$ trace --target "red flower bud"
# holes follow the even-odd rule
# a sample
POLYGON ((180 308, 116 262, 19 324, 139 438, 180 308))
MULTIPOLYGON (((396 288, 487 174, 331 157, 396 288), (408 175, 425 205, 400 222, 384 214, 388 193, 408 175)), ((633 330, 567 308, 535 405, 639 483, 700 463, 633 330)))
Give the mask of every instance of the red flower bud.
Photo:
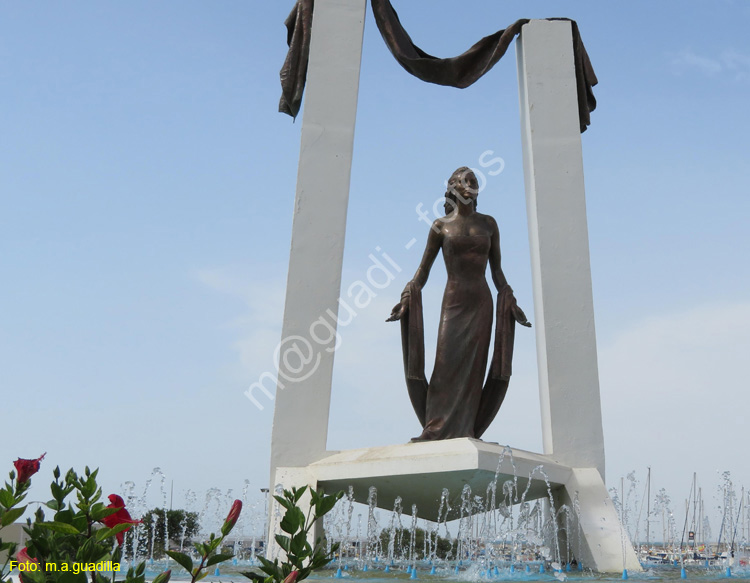
POLYGON ((41 460, 46 456, 46 452, 38 458, 33 460, 23 459, 20 458, 13 463, 17 472, 17 484, 25 483, 33 475, 39 471, 41 460))
POLYGON ((283 583, 295 583, 297 580, 299 575, 299 571, 298 570, 294 570, 286 577, 283 583))
POLYGON ((221 529, 222 535, 225 536, 228 534, 235 525, 238 519, 241 512, 242 506, 241 500, 235 500, 232 505, 223 525, 221 529))

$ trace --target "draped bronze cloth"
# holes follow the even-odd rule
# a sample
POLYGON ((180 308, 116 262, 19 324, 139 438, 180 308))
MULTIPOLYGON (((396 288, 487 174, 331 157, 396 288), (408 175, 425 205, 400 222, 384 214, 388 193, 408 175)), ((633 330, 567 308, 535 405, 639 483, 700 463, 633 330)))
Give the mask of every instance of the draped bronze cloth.
MULTIPOLYGON (((451 435, 448 437, 469 437, 480 438, 496 416, 505 397, 512 371, 511 367, 514 343, 515 321, 511 309, 515 301, 511 287, 507 286, 497 295, 495 337, 490 368, 475 411, 468 412, 472 417, 468 425, 459 423, 457 427, 460 435, 451 435)), ((406 381, 409 396, 416 414, 423 428, 433 420, 427 414, 428 409, 439 415, 444 413, 430 405, 429 385, 425 375, 425 356, 423 316, 421 290, 411 281, 407 286, 408 292, 408 308, 401 320, 402 348, 406 381)), ((459 399, 455 404, 459 408, 465 407, 471 399, 470 393, 474 392, 471 387, 452 387, 451 389, 459 399)), ((473 312, 476 306, 470 304, 464 311, 473 312)), ((463 338, 463 342, 476 340, 463 338)), ((488 324, 491 325, 491 312, 488 324)), ((441 359, 436 355, 436 361, 441 359)), ((456 361, 456 366, 462 364, 456 361)))
POLYGON ((298 0, 285 22, 287 33, 288 54, 280 72, 282 95, 279 106, 279 111, 296 118, 300 108, 304 90, 308 65, 313 12, 313 0, 298 0))
MULTIPOLYGON (((377 25, 385 42, 396 59, 409 73, 427 82, 460 88, 469 87, 490 70, 505 53, 512 40, 529 20, 520 19, 505 29, 483 38, 461 55, 451 58, 437 58, 425 52, 415 45, 401 23, 389 0, 370 0, 377 25)), ((289 52, 281 72, 282 92, 280 111, 296 117, 300 107, 307 69, 312 16, 313 0, 297 0, 295 7, 287 20, 289 52)), ((580 130, 585 131, 590 122, 590 112, 596 108, 596 102, 592 88, 598 82, 582 40, 576 22, 571 20, 578 99, 580 130)))

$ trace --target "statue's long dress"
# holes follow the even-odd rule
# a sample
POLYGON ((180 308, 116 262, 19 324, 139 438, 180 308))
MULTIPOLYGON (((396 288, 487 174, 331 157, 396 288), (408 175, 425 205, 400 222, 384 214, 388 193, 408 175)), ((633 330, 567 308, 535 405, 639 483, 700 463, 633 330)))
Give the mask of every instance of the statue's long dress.
POLYGON ((443 298, 439 328, 435 363, 427 392, 424 430, 419 439, 433 440, 460 437, 474 437, 474 428, 484 383, 493 323, 493 300, 485 275, 489 254, 491 238, 487 236, 449 236, 444 239, 442 248, 448 275, 448 280, 443 298))
POLYGON ((493 300, 485 276, 491 241, 490 236, 446 236, 442 246, 448 277, 442 304, 435 363, 429 384, 424 376, 424 339, 421 292, 412 282, 409 286, 409 308, 402 320, 402 340, 406 381, 412 403, 424 430, 416 440, 437 440, 464 437, 480 437, 495 417, 504 399, 510 378, 515 324, 511 309, 515 302, 509 285, 498 294, 497 324, 492 362, 486 382, 485 378, 493 324, 493 300))

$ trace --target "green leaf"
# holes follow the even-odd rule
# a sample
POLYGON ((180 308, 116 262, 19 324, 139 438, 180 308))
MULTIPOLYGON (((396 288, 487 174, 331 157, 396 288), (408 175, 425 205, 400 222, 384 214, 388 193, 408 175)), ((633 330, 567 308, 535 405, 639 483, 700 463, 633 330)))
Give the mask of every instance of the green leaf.
POLYGON ((82 515, 76 515, 71 525, 78 529, 78 531, 82 533, 87 531, 89 525, 87 519, 85 515, 81 514, 82 515))
POLYGON ((64 490, 62 486, 57 482, 53 482, 50 486, 51 491, 53 498, 59 501, 65 496, 64 490))
POLYGON ((232 554, 218 554, 209 558, 206 564, 206 567, 209 567, 213 565, 233 558, 235 556, 232 554))
POLYGON ((0 489, 0 506, 1 506, 7 509, 15 505, 16 501, 13 495, 9 490, 5 489, 0 489))
POLYGON ((112 554, 112 560, 113 564, 117 564, 121 563, 123 550, 123 545, 118 545, 115 550, 112 554))
POLYGON ((322 497, 315 506, 316 518, 320 518, 332 510, 335 505, 339 500, 340 496, 336 495, 322 497))
POLYGON ((58 501, 53 499, 47 502, 46 505, 49 509, 57 511, 60 510, 60 506, 58 502, 58 501))
POLYGON ((293 534, 302 528, 304 528, 305 517, 300 508, 293 507, 287 511, 280 523, 280 528, 286 533, 293 534))
POLYGON ((18 508, 14 508, 7 510, 0 521, 0 526, 7 526, 12 523, 22 515, 26 509, 26 506, 18 508))
POLYGON ((80 534, 80 532, 77 528, 70 524, 59 522, 44 522, 37 525, 55 532, 59 532, 65 534, 80 534))
POLYGON ((152 582, 153 583, 167 583, 169 580, 171 576, 171 571, 167 571, 163 572, 155 577, 152 582))
POLYGON ((208 571, 203 571, 195 577, 195 582, 199 581, 203 579, 208 575, 208 571))
POLYGON ((263 566, 271 568, 277 567, 278 561, 277 559, 273 562, 267 559, 262 556, 259 555, 255 557, 258 559, 262 566, 263 566))
POLYGON ((99 502, 94 504, 93 504, 89 512, 90 516, 93 521, 99 522, 105 517, 112 514, 111 510, 119 510, 112 508, 106 508, 103 503, 99 502))
POLYGON ((84 563, 97 562, 103 555, 107 554, 107 549, 103 549, 102 545, 98 545, 94 539, 84 539, 84 542, 78 548, 75 554, 75 558, 76 562, 84 563))
POLYGON ((267 578, 267 577, 257 573, 253 572, 241 572, 240 574, 250 579, 259 583, 263 582, 264 583, 267 578))
POLYGON ((168 556, 174 560, 181 566, 189 573, 191 573, 193 569, 193 563, 191 558, 187 555, 183 553, 172 551, 165 551, 168 556))
POLYGON ((303 559, 310 555, 312 551, 312 549, 307 541, 306 533, 303 531, 293 537, 290 545, 291 553, 303 559))
POLYGON ((111 508, 103 507, 99 510, 100 503, 92 506, 91 515, 92 519, 97 522, 101 522, 106 517, 116 513, 121 509, 119 508, 111 508))
POLYGON ((25 571, 23 574, 23 580, 27 583, 44 583, 45 579, 44 573, 40 570, 36 571, 25 571))
POLYGON ((66 474, 65 479, 66 484, 76 484, 78 481, 78 477, 75 471, 74 471, 71 467, 66 474))
POLYGON ((272 562, 268 560, 261 556, 255 557, 260 561, 261 565, 261 570, 276 580, 280 580, 280 575, 281 573, 278 564, 278 559, 276 559, 272 562))
POLYGON ((58 583, 86 583, 86 572, 80 572, 76 575, 72 570, 65 573, 57 573, 57 579, 58 583))
POLYGON ((276 495, 275 494, 274 498, 278 503, 288 510, 289 510, 294 507, 294 504, 290 501, 280 496, 276 495))
POLYGON ((307 489, 307 486, 306 486, 296 490, 298 489, 293 489, 293 500, 295 504, 299 501, 304 494, 307 489))
POLYGON ((75 518, 73 511, 69 509, 60 511, 55 514, 54 519, 57 522, 72 524, 75 518))
POLYGON ((97 487, 96 481, 95 481, 94 477, 89 477, 83 484, 81 490, 81 494, 85 499, 89 500, 95 494, 97 487))
POLYGON ((292 543, 292 539, 287 536, 282 535, 284 534, 277 534, 275 538, 277 543, 279 543, 279 546, 283 549, 288 553, 289 549, 292 543))
POLYGON ((95 539, 98 543, 121 532, 124 532, 132 526, 131 524, 123 523, 124 524, 119 524, 112 528, 102 528, 97 530, 95 534, 95 539))

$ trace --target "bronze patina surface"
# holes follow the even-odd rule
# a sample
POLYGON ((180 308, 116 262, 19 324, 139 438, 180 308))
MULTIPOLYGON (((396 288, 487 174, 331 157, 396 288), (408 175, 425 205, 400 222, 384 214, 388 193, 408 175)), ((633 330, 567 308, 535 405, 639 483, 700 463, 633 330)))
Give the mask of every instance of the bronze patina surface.
POLYGON ((490 216, 477 212, 478 181, 470 168, 463 167, 456 170, 449 181, 446 196, 446 216, 435 221, 431 227, 422 261, 413 278, 404 289, 401 300, 393 309, 388 321, 401 320, 405 374, 409 395, 424 432, 413 441, 437 440, 464 437, 479 438, 494 419, 506 394, 510 378, 515 322, 531 326, 522 310, 518 306, 501 268, 499 234, 496 221, 490 216), (442 250, 448 277, 443 298, 435 362, 430 380, 426 380, 424 369, 424 338, 421 293, 437 255, 442 250), (495 340, 489 374, 484 382, 489 357, 493 322, 493 299, 485 275, 488 263, 498 295, 495 340))
MULTIPOLYGON (((438 58, 427 53, 417 46, 403 27, 389 0, 371 0, 372 9, 379 30, 390 51, 405 70, 424 81, 441 85, 463 88, 470 86, 489 71, 504 55, 511 42, 529 20, 525 19, 518 20, 505 29, 483 38, 461 55, 450 58, 438 58)), ((306 78, 313 14, 313 0, 298 0, 286 22, 289 51, 281 72, 282 96, 279 109, 295 118, 300 108, 306 78)), ((580 131, 585 131, 590 122, 590 112, 596 108, 596 102, 592 88, 598 82, 580 35, 576 22, 571 20, 578 99, 580 131)), ((424 17, 429 18, 429 3, 424 3, 424 17)))

